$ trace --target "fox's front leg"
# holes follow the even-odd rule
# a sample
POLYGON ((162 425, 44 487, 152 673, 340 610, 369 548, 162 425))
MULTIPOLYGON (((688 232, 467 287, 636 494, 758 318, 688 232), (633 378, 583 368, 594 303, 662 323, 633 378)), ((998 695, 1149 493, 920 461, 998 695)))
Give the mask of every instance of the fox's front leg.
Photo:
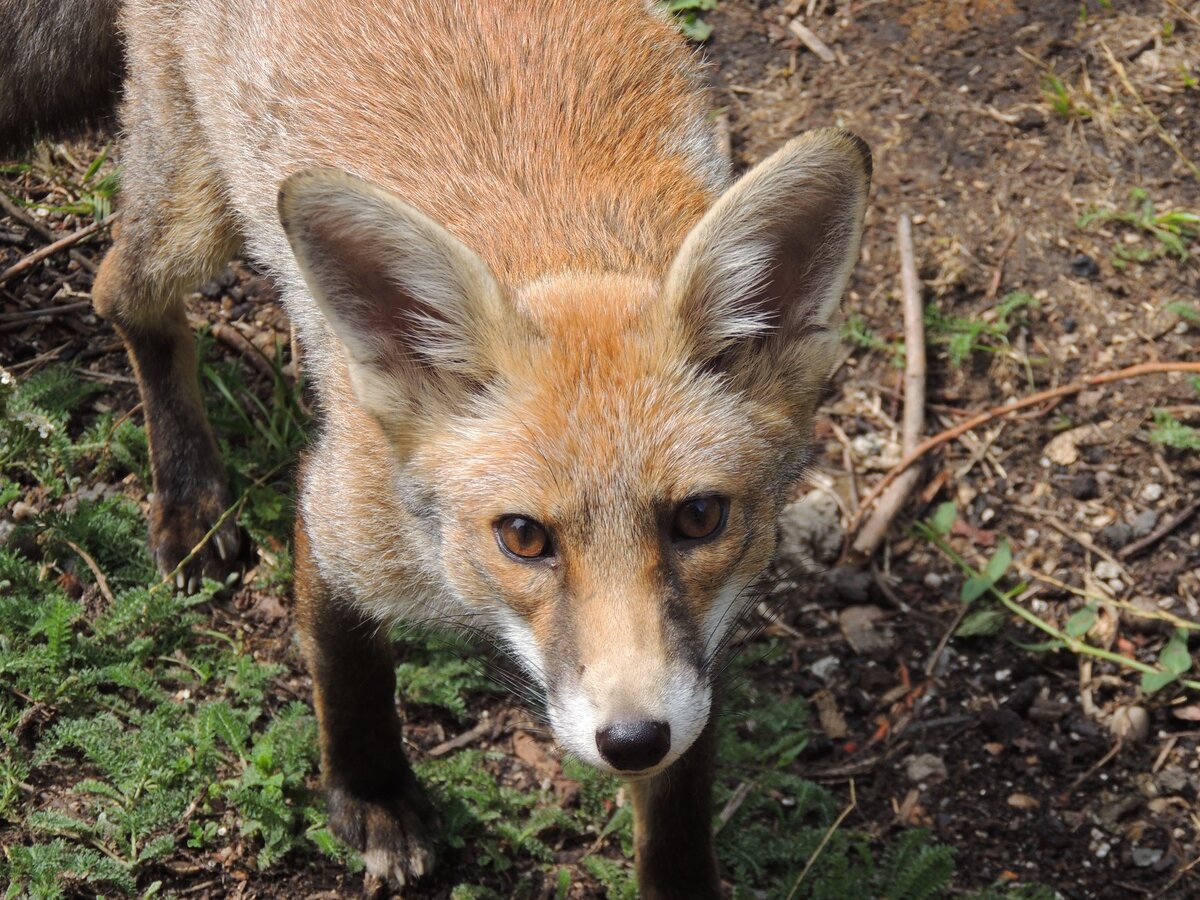
POLYGON ((400 720, 396 710, 394 658, 386 629, 358 613, 347 599, 330 590, 316 570, 302 520, 298 518, 295 545, 296 618, 303 650, 313 681, 314 702, 319 723, 322 776, 331 832, 346 844, 362 853, 368 874, 402 885, 431 871, 434 860, 432 846, 437 816, 404 755, 400 720))
POLYGON ((667 770, 649 778, 628 784, 634 807, 634 829, 638 886, 642 900, 718 900, 721 895, 712 830, 712 792, 715 758, 715 704, 706 728, 688 751, 667 770))

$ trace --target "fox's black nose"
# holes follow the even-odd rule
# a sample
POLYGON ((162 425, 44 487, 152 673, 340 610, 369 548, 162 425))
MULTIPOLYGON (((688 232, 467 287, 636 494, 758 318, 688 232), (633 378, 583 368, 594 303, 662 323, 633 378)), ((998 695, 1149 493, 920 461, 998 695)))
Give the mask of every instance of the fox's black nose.
POLYGON ((596 735, 597 748, 605 761, 620 771, 634 772, 651 768, 665 757, 670 747, 670 727, 667 722, 643 721, 630 723, 619 723, 599 729, 596 735))

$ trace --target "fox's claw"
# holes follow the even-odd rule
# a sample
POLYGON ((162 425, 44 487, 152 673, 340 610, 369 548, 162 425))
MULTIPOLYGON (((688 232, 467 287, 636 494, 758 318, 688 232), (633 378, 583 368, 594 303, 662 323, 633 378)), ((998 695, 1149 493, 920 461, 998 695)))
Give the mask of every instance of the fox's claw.
POLYGON ((345 788, 331 787, 326 790, 330 829, 337 838, 362 853, 369 884, 372 879, 402 887, 432 872, 434 865, 433 835, 438 827, 436 814, 415 777, 408 773, 400 790, 387 800, 357 796, 345 788))
POLYGON ((191 594, 198 591, 204 578, 223 580, 237 569, 241 538, 240 529, 231 515, 189 560, 188 558, 227 509, 223 491, 217 495, 187 502, 161 503, 156 500, 151 513, 150 548, 158 569, 164 576, 176 571, 174 582, 177 590, 191 594))

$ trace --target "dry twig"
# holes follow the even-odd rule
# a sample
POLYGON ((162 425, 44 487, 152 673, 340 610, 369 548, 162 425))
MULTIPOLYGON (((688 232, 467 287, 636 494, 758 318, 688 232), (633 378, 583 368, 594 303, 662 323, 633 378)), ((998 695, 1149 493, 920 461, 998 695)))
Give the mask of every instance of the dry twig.
POLYGON ((1043 391, 1000 406, 994 407, 925 440, 902 458, 866 495, 851 528, 856 528, 863 515, 892 483, 927 453, 967 432, 996 419, 1051 400, 1083 391, 1090 387, 1149 375, 1176 372, 1200 374, 1200 362, 1164 362, 1139 364, 1122 369, 1096 374, 1072 383, 1043 391))
MULTIPOLYGON (((925 423, 925 394, 926 364, 924 314, 914 256, 911 218, 902 213, 898 225, 898 245, 901 261, 901 287, 905 328, 905 391, 902 433, 902 445, 906 454, 911 454, 918 446, 925 423)), ((852 546, 852 555, 861 560, 870 559, 882 541, 890 524, 917 483, 919 472, 915 469, 908 472, 887 490, 869 518, 855 537, 852 546)), ((856 518, 861 518, 861 508, 856 518)))
POLYGON ((0 272, 0 284, 30 269, 38 263, 60 251, 70 248, 109 223, 113 219, 112 215, 108 219, 98 220, 27 255, 2 272, 0 272))
POLYGON ((1176 514, 1166 519, 1148 534, 1120 549, 1117 554, 1122 560, 1136 555, 1154 544, 1184 523, 1200 509, 1200 499, 1195 499, 1176 514))
POLYGON ((836 56, 829 46, 810 29, 797 19, 793 19, 789 24, 789 29, 802 43, 825 63, 832 64, 836 62, 836 56))

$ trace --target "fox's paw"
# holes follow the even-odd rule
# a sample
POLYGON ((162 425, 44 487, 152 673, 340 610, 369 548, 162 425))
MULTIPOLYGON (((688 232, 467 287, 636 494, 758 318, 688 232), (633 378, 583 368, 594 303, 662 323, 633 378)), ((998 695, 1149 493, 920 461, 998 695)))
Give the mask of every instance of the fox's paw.
POLYGON ((331 787, 326 790, 330 829, 344 843, 361 852, 366 869, 368 885, 374 880, 402 887, 431 873, 435 862, 433 838, 438 826, 437 814, 414 775, 407 773, 403 787, 387 799, 361 797, 343 788, 331 787))
POLYGON ((225 491, 218 487, 201 496, 174 502, 161 502, 156 499, 152 507, 150 519, 150 549, 158 570, 165 576, 175 572, 175 585, 179 590, 194 593, 199 589, 202 577, 221 581, 240 568, 239 558, 242 542, 242 536, 234 515, 224 516, 228 508, 225 491), (209 533, 219 521, 221 526, 209 537, 209 533))

